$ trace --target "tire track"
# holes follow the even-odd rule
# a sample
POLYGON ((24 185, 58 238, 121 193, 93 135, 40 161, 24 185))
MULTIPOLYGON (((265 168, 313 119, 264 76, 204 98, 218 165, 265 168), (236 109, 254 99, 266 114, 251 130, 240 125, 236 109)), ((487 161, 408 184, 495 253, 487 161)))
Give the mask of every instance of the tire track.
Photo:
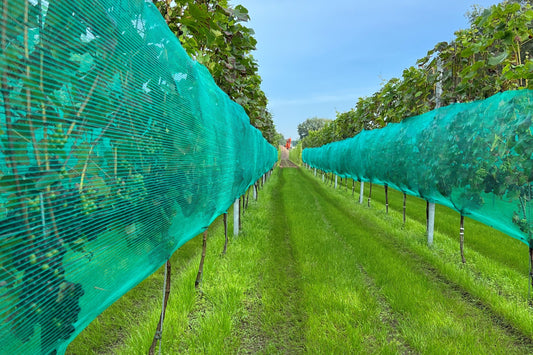
POLYGON ((263 254, 263 272, 256 295, 250 297, 260 297, 259 301, 255 299, 249 306, 249 316, 245 324, 241 324, 243 335, 241 353, 247 354, 265 351, 274 351, 278 353, 303 353, 305 341, 303 327, 305 318, 300 305, 301 299, 300 276, 292 245, 289 224, 286 216, 283 196, 285 181, 283 170, 279 170, 279 183, 272 191, 272 205, 267 207, 273 211, 270 236, 267 240, 268 247, 263 254))

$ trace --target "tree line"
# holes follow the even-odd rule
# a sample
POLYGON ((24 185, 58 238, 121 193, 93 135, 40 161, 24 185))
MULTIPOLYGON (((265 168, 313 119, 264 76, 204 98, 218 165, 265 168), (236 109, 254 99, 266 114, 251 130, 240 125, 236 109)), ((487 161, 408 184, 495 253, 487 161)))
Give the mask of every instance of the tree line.
POLYGON ((467 15, 471 27, 455 32, 455 38, 450 42, 440 42, 427 52, 426 56, 418 60, 416 64, 404 70, 400 78, 392 78, 383 85, 380 90, 368 97, 359 98, 354 108, 346 112, 338 113, 335 120, 327 123, 320 130, 311 130, 302 141, 303 147, 315 147, 352 137, 362 131, 383 127, 392 122, 399 122, 405 118, 422 114, 440 106, 444 106, 457 102, 467 102, 484 99, 503 91, 527 88, 533 90, 533 39, 532 22, 533 18, 532 1, 505 1, 486 9, 475 6, 467 15), (439 87, 441 92, 437 93, 439 87))

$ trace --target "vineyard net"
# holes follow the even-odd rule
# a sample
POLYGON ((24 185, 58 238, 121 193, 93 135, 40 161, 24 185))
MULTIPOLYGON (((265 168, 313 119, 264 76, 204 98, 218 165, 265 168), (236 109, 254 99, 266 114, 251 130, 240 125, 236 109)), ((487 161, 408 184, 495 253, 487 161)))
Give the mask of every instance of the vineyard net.
POLYGON ((254 182, 272 167, 277 158, 277 152, 250 123, 246 113, 216 86, 207 69, 189 58, 153 4, 142 0, 82 0, 74 1, 8 0, 1 4, 1 45, 0 68, 2 72, 0 124, 0 352, 42 354, 65 350, 67 345, 88 323, 113 302, 163 264, 177 248, 202 231, 254 182))
POLYGON ((521 90, 501 93, 482 101, 450 105, 376 130, 364 131, 352 138, 303 151, 303 161, 313 167, 345 177, 390 186, 404 192, 444 205, 493 227, 531 246, 533 215, 531 203, 533 175, 533 91, 521 90))

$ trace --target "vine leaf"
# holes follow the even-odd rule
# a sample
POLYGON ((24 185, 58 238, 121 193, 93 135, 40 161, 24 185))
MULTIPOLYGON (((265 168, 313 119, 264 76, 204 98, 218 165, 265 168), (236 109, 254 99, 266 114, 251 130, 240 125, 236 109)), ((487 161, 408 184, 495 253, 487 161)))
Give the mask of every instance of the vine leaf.
POLYGON ((36 189, 39 190, 43 190, 47 187, 60 180, 61 180, 62 176, 60 173, 52 172, 51 173, 47 173, 42 176, 35 184, 36 189))
POLYGON ((488 63, 490 66, 494 66, 498 65, 502 63, 506 60, 509 55, 509 52, 505 51, 501 53, 490 58, 489 57, 488 63))

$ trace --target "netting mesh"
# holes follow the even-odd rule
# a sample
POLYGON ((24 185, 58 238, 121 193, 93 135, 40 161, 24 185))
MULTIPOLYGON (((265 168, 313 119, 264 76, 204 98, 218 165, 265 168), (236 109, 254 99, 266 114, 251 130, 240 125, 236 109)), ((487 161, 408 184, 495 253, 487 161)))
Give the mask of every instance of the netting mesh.
POLYGON ((305 149, 302 155, 303 161, 313 167, 345 177, 391 186, 399 190, 452 208, 461 213, 491 226, 529 245, 533 245, 531 239, 533 216, 531 203, 533 175, 533 91, 523 90, 501 93, 482 101, 450 105, 376 130, 364 131, 352 138, 320 147, 305 149))
POLYGON ((176 249, 203 230, 255 181, 271 168, 277 159, 277 152, 249 122, 244 110, 219 89, 206 69, 189 58, 154 6, 144 0, 80 0, 76 1, 4 0, 1 5, 1 47, 0 66, 2 73, 0 119, 0 353, 42 353, 63 352, 68 342, 105 308, 163 264, 176 249))

